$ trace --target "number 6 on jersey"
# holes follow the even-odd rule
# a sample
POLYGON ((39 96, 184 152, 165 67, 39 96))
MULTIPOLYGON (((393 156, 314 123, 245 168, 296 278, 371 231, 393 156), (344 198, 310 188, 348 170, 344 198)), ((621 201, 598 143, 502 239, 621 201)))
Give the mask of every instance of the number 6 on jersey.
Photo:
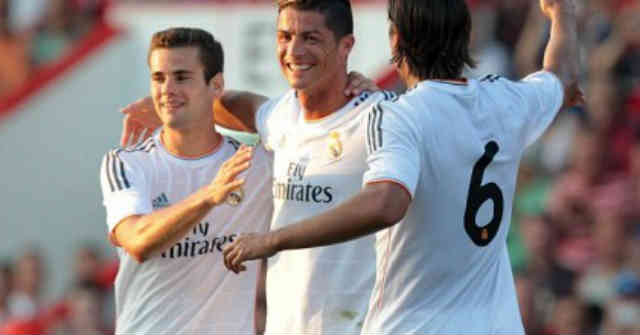
POLYGON ((465 229, 468 235, 475 244, 481 247, 487 246, 493 240, 497 233, 502 219, 504 203, 502 192, 498 185, 492 182, 482 186, 482 181, 485 170, 492 161, 499 150, 498 144, 494 141, 490 141, 485 147, 485 152, 481 158, 475 163, 472 173, 466 207, 465 211, 464 222, 465 229), (476 216, 483 203, 489 200, 493 200, 493 217, 487 226, 479 227, 476 222, 476 216))

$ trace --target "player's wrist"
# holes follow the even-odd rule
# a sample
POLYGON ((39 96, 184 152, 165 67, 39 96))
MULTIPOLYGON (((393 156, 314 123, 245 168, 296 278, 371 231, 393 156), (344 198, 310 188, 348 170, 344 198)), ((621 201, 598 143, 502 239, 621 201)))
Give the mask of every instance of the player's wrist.
POLYGON ((270 250, 271 250, 273 254, 274 254, 282 250, 282 237, 280 232, 279 234, 279 230, 275 230, 277 231, 273 231, 266 233, 265 238, 266 245, 269 251, 270 250))
POLYGON ((564 5, 559 5, 554 8, 548 12, 548 16, 550 20, 554 23, 571 22, 577 20, 577 14, 574 6, 570 4, 564 5))
POLYGON ((211 208, 216 206, 220 204, 223 200, 224 199, 218 199, 220 198, 216 191, 217 186, 213 183, 204 187, 201 198, 203 203, 207 206, 211 208))

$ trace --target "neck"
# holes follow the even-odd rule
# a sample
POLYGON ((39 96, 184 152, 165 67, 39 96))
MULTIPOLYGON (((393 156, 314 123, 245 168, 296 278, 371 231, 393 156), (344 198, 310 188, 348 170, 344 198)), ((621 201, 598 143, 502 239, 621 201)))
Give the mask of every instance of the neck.
POLYGON ((222 140, 222 136, 213 129, 213 122, 209 122, 207 127, 201 127, 197 131, 194 129, 176 129, 164 126, 160 137, 164 146, 168 152, 180 158, 195 159, 207 155, 215 151, 222 140))
POLYGON ((345 96, 344 91, 347 86, 347 76, 346 73, 340 76, 327 87, 306 91, 301 90, 297 92, 300 103, 303 108, 306 121, 307 120, 318 120, 331 114, 345 105, 352 99, 349 97, 345 96))

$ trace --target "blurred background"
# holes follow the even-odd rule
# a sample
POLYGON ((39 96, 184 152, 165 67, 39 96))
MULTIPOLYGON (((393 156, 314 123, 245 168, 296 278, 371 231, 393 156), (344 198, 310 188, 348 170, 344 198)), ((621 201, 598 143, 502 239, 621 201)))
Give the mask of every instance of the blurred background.
MULTIPOLYGON (((275 6, 272 0, 157 0, 141 1, 109 0, 0 0, 0 237, 0 333, 112 333, 114 318, 113 283, 119 262, 106 240, 107 232, 98 181, 99 164, 104 153, 118 144, 121 127, 119 109, 148 93, 147 48, 152 32, 172 26, 197 26, 211 31, 222 43, 226 52, 225 77, 228 88, 252 91, 274 97, 288 89, 280 74, 275 55, 275 6)), ((523 320, 529 334, 640 332, 640 0, 579 0, 579 30, 581 46, 582 87, 588 100, 586 106, 561 112, 549 131, 528 152, 522 164, 508 244, 510 250, 523 320)), ((539 69, 550 26, 540 13, 537 0, 468 0, 474 20, 472 47, 479 66, 466 72, 468 78, 496 74, 515 80, 539 69)), ((389 64, 385 0, 353 1, 357 41, 349 66, 376 80, 379 86, 400 92, 404 89, 389 64)))

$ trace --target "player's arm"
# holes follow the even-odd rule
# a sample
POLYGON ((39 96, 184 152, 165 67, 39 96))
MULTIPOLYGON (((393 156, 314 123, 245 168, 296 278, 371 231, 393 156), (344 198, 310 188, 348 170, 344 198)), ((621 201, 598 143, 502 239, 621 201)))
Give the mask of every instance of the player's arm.
POLYGON ((379 182, 366 185, 363 190, 355 196, 336 207, 319 215, 285 227, 267 233, 263 235, 257 234, 242 235, 223 251, 226 267, 237 273, 245 269, 242 262, 263 257, 269 257, 280 251, 324 246, 343 242, 367 235, 392 226, 403 218, 411 201, 409 193, 401 186, 393 182, 379 182))
POLYGON ((254 323, 255 332, 259 335, 264 334, 266 325, 267 302, 266 299, 266 283, 267 263, 267 259, 262 259, 259 266, 259 270, 257 276, 257 284, 255 304, 254 323))
POLYGON ((269 257, 278 252, 284 250, 314 247, 343 242, 369 234, 392 226, 403 218, 410 204, 418 182, 421 158, 418 149, 419 145, 416 133, 424 132, 414 120, 410 120, 404 110, 392 111, 398 106, 392 103, 383 103, 379 106, 373 107, 369 115, 368 125, 364 131, 362 138, 366 140, 368 156, 367 161, 369 169, 363 178, 366 184, 357 195, 324 213, 288 226, 262 234, 241 236, 223 250, 226 267, 235 272, 244 270, 243 261, 265 257, 269 257))
POLYGON ((237 175, 246 170, 250 165, 250 160, 252 156, 252 148, 243 146, 236 154, 224 163, 211 183, 180 202, 166 208, 152 212, 146 215, 132 215, 120 221, 112 231, 111 240, 114 245, 123 247, 136 261, 143 262, 156 253, 164 251, 181 238, 214 207, 223 202, 229 192, 239 187, 245 182, 241 179, 236 180, 237 175))
POLYGON ((543 68, 548 71, 552 72, 559 78, 563 85, 565 90, 563 106, 568 107, 582 102, 582 95, 578 87, 578 78, 580 65, 578 61, 578 47, 576 9, 573 0, 540 0, 540 4, 542 11, 551 21, 551 29, 550 38, 545 51, 543 64, 543 68))
POLYGON ((213 108, 215 123, 226 128, 239 131, 251 132, 253 133, 257 132, 255 120, 255 115, 262 104, 264 104, 268 99, 267 97, 249 92, 239 91, 225 91, 224 95, 218 100, 214 101, 213 108))

